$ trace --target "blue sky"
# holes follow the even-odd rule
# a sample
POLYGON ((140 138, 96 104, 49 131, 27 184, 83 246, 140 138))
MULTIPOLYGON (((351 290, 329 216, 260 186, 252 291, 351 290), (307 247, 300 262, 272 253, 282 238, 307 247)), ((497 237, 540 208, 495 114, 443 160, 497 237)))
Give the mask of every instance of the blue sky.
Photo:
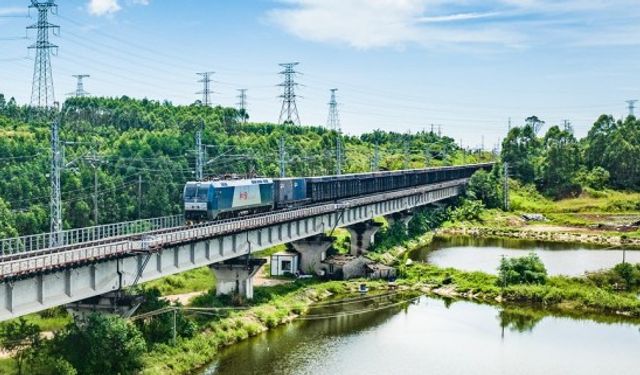
MULTIPOLYGON (((636 0, 452 0, 58 0, 59 12, 49 19, 61 26, 61 35, 50 39, 61 47, 53 62, 56 99, 75 89, 72 74, 89 73, 85 89, 95 95, 145 97, 189 104, 199 97, 194 93, 200 89, 195 72, 215 70, 213 103, 234 106, 238 88, 248 88, 249 113, 255 121, 276 121, 279 113, 278 62, 300 61, 299 112, 304 124, 325 124, 330 88, 337 87, 343 131, 354 134, 377 128, 405 132, 441 125, 443 133, 462 141, 465 146, 478 147, 484 134, 486 148, 492 147, 504 133, 510 116, 515 126, 532 113, 551 124, 560 124, 564 118, 571 120, 578 136, 583 136, 600 113, 609 113, 619 117, 626 113, 625 99, 640 99, 640 9, 636 0)), ((33 33, 25 40, 25 27, 35 20, 26 17, 28 0, 0 0, 0 91, 26 104, 30 95, 33 60, 26 47, 33 42, 33 33)))

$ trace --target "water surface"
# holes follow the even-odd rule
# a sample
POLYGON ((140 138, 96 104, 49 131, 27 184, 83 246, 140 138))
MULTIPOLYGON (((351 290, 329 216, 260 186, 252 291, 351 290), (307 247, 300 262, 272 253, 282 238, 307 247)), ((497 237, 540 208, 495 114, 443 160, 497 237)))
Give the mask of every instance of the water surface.
MULTIPOLYGON (((598 323, 593 321, 554 317, 535 310, 500 310, 493 306, 464 302, 451 303, 443 300, 421 297, 413 303, 367 313, 327 319, 295 322, 226 349, 204 373, 214 375, 265 374, 339 374, 344 375, 367 374, 457 374, 491 375, 502 374, 543 375, 564 374, 594 375, 599 374, 636 374, 640 366, 640 334, 637 326, 623 323, 598 323)), ((349 306, 356 311, 360 307, 349 306)))
MULTIPOLYGON (((507 239, 479 239, 468 237, 448 237, 446 238, 435 238, 430 246, 412 253, 412 259, 426 261, 442 267, 451 267, 462 270, 471 271, 481 271, 495 274, 502 256, 511 257, 523 256, 530 252, 535 252, 541 259, 545 265, 550 275, 564 275, 575 276, 582 275, 587 271, 595 271, 600 269, 611 268, 623 260, 623 249, 604 249, 600 247, 576 244, 557 243, 507 239)), ((627 250, 625 256, 627 262, 640 263, 640 250, 627 250)))

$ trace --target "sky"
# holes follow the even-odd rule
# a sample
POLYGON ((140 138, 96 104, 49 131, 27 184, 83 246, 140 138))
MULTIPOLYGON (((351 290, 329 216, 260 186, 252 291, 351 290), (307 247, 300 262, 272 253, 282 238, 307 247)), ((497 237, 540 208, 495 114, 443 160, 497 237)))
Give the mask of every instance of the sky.
MULTIPOLYGON (((341 126, 345 133, 356 134, 377 129, 412 132, 438 127, 465 146, 492 148, 505 135, 510 117, 514 126, 521 125, 526 117, 534 114, 551 126, 570 119, 577 136, 582 137, 601 113, 611 114, 618 118, 627 114, 626 100, 640 99, 640 8, 637 0, 213 0, 56 0, 58 11, 49 21, 60 26, 60 34, 49 39, 60 48, 52 60, 56 99, 61 100, 76 88, 73 74, 89 74, 84 86, 92 95, 144 97, 186 105, 200 99, 197 72, 214 71, 212 103, 235 107, 239 88, 247 88, 248 110, 252 121, 276 122, 281 109, 279 63, 298 62, 297 105, 303 124, 326 125, 330 89, 337 88, 341 126)), ((26 48, 34 42, 35 34, 25 28, 35 22, 33 10, 29 16, 27 0, 0 0, 0 92, 25 104, 30 100, 34 53, 26 48)))

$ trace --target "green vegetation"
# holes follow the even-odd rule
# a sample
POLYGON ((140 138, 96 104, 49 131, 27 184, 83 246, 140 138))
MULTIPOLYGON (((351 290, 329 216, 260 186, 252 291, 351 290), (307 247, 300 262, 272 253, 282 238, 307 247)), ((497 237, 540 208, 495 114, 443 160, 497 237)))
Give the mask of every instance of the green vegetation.
POLYGON ((401 284, 414 286, 418 283, 424 286, 424 290, 431 293, 453 297, 465 297, 492 303, 499 301, 503 303, 523 303, 542 306, 546 309, 573 312, 594 312, 640 318, 640 302, 635 292, 627 292, 615 291, 608 287, 599 287, 595 282, 588 278, 556 276, 549 277, 545 284, 523 284, 509 285, 505 287, 500 287, 500 279, 496 276, 480 272, 469 272, 461 271, 450 268, 441 268, 426 264, 414 264, 406 268, 404 279, 398 280, 401 284))
POLYGON ((206 290, 215 285, 215 276, 208 267, 202 267, 196 269, 181 273, 164 277, 144 284, 146 289, 158 289, 162 295, 173 295, 206 290))
POLYGON ((611 116, 603 115, 596 121, 586 137, 581 140, 577 140, 570 129, 561 129, 557 126, 551 126, 543 137, 539 137, 537 132, 544 123, 535 116, 528 118, 525 126, 512 128, 502 144, 502 161, 509 163, 511 176, 524 184, 534 184, 538 190, 547 196, 556 199, 579 196, 584 188, 601 190, 607 187, 616 189, 633 190, 640 188, 640 166, 638 152, 640 148, 640 121, 632 116, 617 121, 611 116))
MULTIPOLYGON (((287 174, 297 176, 331 174, 336 169, 332 153, 337 133, 320 127, 303 127, 253 123, 241 124, 236 110, 222 107, 212 108, 196 105, 176 106, 170 103, 123 98, 70 98, 65 103, 62 110, 61 140, 75 143, 65 147, 65 163, 73 162, 62 174, 62 191, 64 227, 71 228, 92 225, 94 170, 86 158, 95 155, 103 161, 97 169, 99 223, 117 222, 147 217, 157 217, 181 212, 180 196, 185 182, 193 178, 194 162, 194 134, 197 128, 204 124, 203 143, 207 144, 207 159, 216 161, 206 165, 206 175, 252 174, 277 177, 279 168, 277 160, 279 139, 284 136, 288 155, 287 174), (142 178, 142 200, 138 208, 138 176, 142 178)), ((49 226, 49 193, 50 127, 53 113, 35 113, 17 105, 13 99, 7 101, 0 93, 0 237, 45 232, 49 226)), ((405 134, 376 131, 358 136, 343 136, 343 143, 346 149, 345 172, 361 172, 369 170, 375 142, 380 146, 380 168, 385 171, 404 167, 403 143, 416 152, 409 157, 407 168, 424 167, 424 154, 416 150, 430 149, 429 163, 433 166, 490 160, 490 153, 464 156, 453 139, 428 132, 405 134)))
POLYGON ((504 286, 519 284, 545 284, 547 279, 547 272, 545 266, 536 253, 530 253, 529 255, 521 257, 507 258, 502 258, 498 269, 499 273, 498 276, 500 284, 504 286))

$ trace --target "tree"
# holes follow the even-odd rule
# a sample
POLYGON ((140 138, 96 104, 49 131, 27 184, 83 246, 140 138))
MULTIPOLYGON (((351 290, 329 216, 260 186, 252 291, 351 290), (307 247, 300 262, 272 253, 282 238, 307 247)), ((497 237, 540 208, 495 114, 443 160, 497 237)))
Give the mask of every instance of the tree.
POLYGON ((6 351, 14 353, 13 359, 15 359, 18 375, 23 375, 25 361, 32 357, 41 345, 40 329, 37 325, 28 322, 23 318, 18 319, 5 322, 0 328, 0 346, 6 351))
POLYGON ((513 178, 516 178, 525 183, 533 183, 535 179, 535 163, 541 151, 541 145, 532 126, 526 124, 526 126, 512 128, 502 144, 502 150, 501 155, 502 161, 509 164, 510 174, 513 178))
POLYGON ((535 134, 538 135, 545 123, 545 121, 540 120, 537 116, 533 115, 525 119, 525 123, 532 128, 535 134))
POLYGON ((565 130, 561 130, 557 125, 549 129, 544 138, 544 152, 541 164, 540 178, 538 182, 543 192, 558 199, 563 198, 567 196, 579 194, 581 190, 579 184, 575 183, 575 178, 580 168, 581 163, 579 146, 573 134, 565 130))
POLYGON ((537 254, 532 252, 528 256, 509 258, 503 257, 498 268, 499 274, 499 282, 501 286, 505 286, 515 284, 542 284, 546 283, 547 275, 547 270, 537 254))
POLYGON ((92 314, 82 324, 70 323, 62 333, 54 339, 56 350, 77 370, 79 375, 86 375, 135 374, 142 366, 142 356, 146 350, 146 344, 141 334, 134 325, 118 317, 99 314, 92 314))
POLYGON ((482 170, 479 170, 472 175, 467 185, 466 192, 467 197, 472 200, 480 200, 488 208, 496 208, 501 206, 501 187, 495 173, 482 170))

